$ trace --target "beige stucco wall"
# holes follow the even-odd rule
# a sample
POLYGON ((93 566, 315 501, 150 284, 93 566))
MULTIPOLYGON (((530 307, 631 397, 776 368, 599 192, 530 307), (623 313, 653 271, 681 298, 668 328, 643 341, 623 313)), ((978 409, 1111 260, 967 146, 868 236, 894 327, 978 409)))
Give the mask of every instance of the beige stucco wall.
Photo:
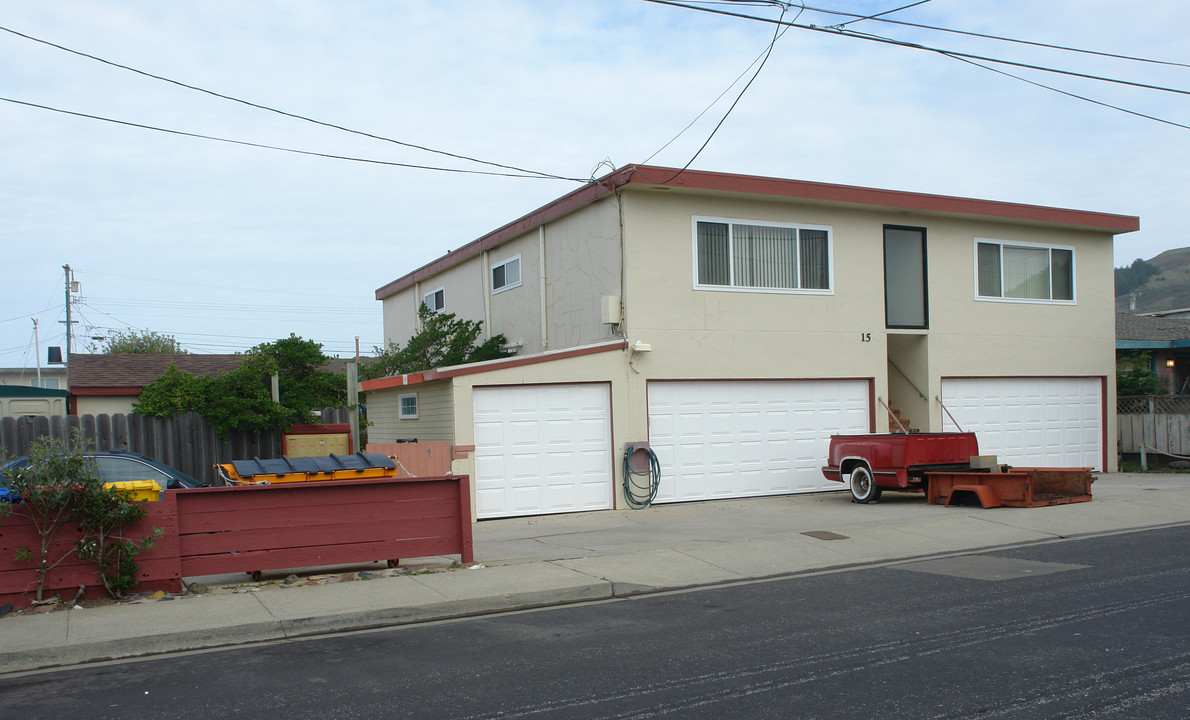
POLYGON ((621 291, 621 249, 617 200, 614 196, 605 198, 545 225, 542 230, 536 228, 383 300, 385 342, 403 343, 416 332, 416 311, 425 293, 440 287, 445 287, 445 310, 465 319, 484 322, 484 338, 502 332, 520 355, 590 344, 615 337, 614 327, 601 322, 600 300, 604 296, 618 296, 621 291), (520 255, 522 285, 492 294, 490 287, 490 267, 520 255), (544 334, 543 328, 541 267, 545 266, 544 334))
POLYGON ((547 306, 547 325, 550 349, 580 346, 611 339, 616 336, 613 326, 601 324, 600 300, 605 296, 619 296, 621 292, 622 251, 619 234, 619 211, 616 197, 610 196, 546 226, 547 306))
MULTIPOLYGON (((614 453, 618 456, 626 442, 648 438, 646 386, 649 379, 870 378, 880 401, 906 404, 912 425, 926 432, 942 429, 941 382, 944 377, 1073 376, 1104 378, 1107 390, 1104 406, 1107 471, 1115 470, 1114 322, 1111 236, 1104 233, 971 218, 801 202, 630 187, 623 192, 625 237, 624 277, 620 279, 619 207, 613 195, 546 226, 548 350, 603 341, 614 329, 599 322, 599 297, 622 293, 626 338, 651 345, 650 352, 616 351, 453 378, 451 392, 455 409, 453 443, 473 445, 472 387, 482 385, 588 381, 611 383, 614 453), (826 294, 694 290, 692 216, 703 216, 831 227, 833 292, 826 294), (975 238, 1074 247, 1076 304, 992 302, 975 298, 975 238), (930 327, 923 330, 886 330, 884 311, 883 231, 885 224, 926 228, 930 327), (889 364, 892 356, 926 397, 924 401, 889 364)), ((541 350, 533 335, 540 332, 537 281, 537 230, 489 252, 493 263, 520 252, 523 287, 490 298, 493 329, 523 343, 522 355, 541 350)), ((877 431, 888 430, 888 417, 877 403, 874 411, 877 431)), ((455 461, 455 472, 474 474, 470 456, 455 461)), ((465 264, 481 268, 482 259, 465 264)))
MULTIPOLYGON (((1104 233, 983 220, 738 198, 638 191, 625 193, 628 258, 625 300, 628 337, 651 344, 653 352, 635 357, 634 365, 648 378, 831 378, 874 377, 877 397, 887 402, 898 397, 914 407, 913 424, 923 430, 941 430, 943 413, 938 401, 942 377, 1085 376, 1106 378, 1108 388, 1103 419, 1107 427, 1109 468, 1116 466, 1109 440, 1115 437, 1114 330, 1111 236, 1104 233), (695 290, 693 276, 692 215, 831 226, 834 290, 830 295, 695 290), (975 298, 975 238, 1071 246, 1075 252, 1076 304, 983 301, 975 298), (883 225, 926 227, 929 295, 928 330, 886 330, 884 316, 883 225), (890 351, 928 399, 928 407, 888 365, 890 351)), ((888 429, 886 413, 876 410, 877 430, 888 429)))
POLYGON ((77 396, 77 415, 122 414, 131 413, 133 404, 140 396, 77 396))
POLYGON ((434 382, 367 392, 367 416, 369 423, 368 438, 371 443, 387 443, 402 439, 415 439, 419 441, 454 441, 454 421, 450 380, 434 382), (418 398, 418 419, 399 420, 399 397, 407 394, 416 394, 418 398))

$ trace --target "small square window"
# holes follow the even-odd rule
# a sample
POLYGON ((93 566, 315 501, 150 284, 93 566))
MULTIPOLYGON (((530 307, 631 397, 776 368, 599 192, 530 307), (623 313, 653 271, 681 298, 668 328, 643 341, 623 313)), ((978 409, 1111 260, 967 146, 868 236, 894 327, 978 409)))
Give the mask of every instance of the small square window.
POLYGON ((432 312, 439 312, 443 310, 445 306, 444 293, 444 288, 439 288, 424 295, 424 302, 432 312))
POLYGON ((521 286, 521 264, 520 255, 514 257, 492 266, 492 294, 521 286))
POLYGON ((416 393, 399 395, 399 420, 418 419, 418 397, 416 393))

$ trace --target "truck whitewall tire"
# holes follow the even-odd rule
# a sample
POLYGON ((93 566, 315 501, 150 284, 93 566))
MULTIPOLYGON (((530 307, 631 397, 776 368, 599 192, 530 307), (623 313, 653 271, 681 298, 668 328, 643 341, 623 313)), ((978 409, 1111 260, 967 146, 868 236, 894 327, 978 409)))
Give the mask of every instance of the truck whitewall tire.
POLYGON ((870 470, 864 465, 858 465, 850 472, 848 485, 853 498, 853 502, 864 504, 876 502, 883 491, 876 484, 870 470))

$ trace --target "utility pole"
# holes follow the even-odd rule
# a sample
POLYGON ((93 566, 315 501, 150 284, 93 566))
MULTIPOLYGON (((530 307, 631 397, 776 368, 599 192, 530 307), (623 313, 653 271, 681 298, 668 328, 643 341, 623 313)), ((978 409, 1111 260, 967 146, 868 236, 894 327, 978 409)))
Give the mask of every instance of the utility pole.
POLYGON ((79 287, 77 282, 73 280, 73 275, 69 264, 63 266, 65 274, 65 300, 66 318, 65 322, 66 328, 66 359, 68 362, 72 348, 73 326, 78 321, 72 320, 72 292, 77 293, 79 287))
POLYGON ((42 387, 39 338, 38 327, 38 318, 32 318, 35 340, 35 353, 37 373, 38 388, 42 387))

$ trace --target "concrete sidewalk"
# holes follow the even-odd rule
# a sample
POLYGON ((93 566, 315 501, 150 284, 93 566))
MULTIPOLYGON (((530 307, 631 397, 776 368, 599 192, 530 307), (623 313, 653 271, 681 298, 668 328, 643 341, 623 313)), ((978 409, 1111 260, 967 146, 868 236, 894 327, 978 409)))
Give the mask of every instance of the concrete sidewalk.
POLYGON ((0 618, 0 673, 191 649, 206 648, 585 601, 964 552, 1039 541, 1190 523, 1190 475, 1101 474, 1093 485, 1093 502, 1031 509, 946 508, 927 504, 920 496, 887 492, 877 505, 854 505, 845 492, 658 506, 641 511, 617 511, 486 521, 474 526, 475 567, 428 574, 408 574, 371 580, 247 592, 192 595, 171 600, 0 618))

